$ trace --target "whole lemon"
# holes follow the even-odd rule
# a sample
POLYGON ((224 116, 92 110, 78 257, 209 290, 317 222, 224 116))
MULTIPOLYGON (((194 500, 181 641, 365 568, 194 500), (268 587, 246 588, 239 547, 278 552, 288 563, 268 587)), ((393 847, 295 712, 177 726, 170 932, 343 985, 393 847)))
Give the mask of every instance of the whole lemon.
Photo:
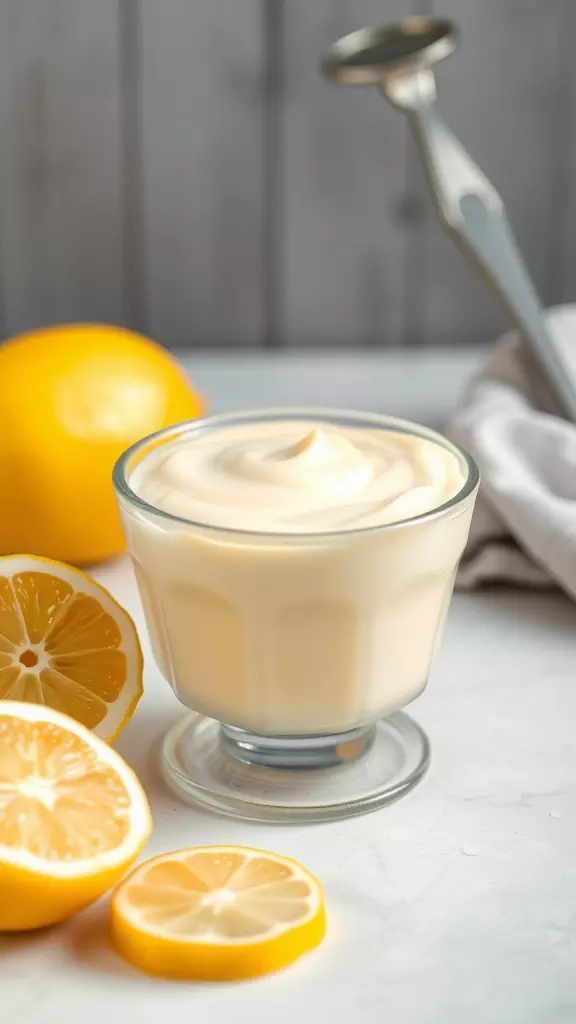
POLYGON ((175 422, 198 416, 203 410, 203 399, 192 389, 178 363, 160 346, 140 335, 119 327, 99 324, 71 324, 46 328, 15 337, 0 347, 0 555, 29 552, 65 562, 82 565, 104 560, 123 551, 124 541, 111 481, 114 462, 126 447, 147 434, 175 422))

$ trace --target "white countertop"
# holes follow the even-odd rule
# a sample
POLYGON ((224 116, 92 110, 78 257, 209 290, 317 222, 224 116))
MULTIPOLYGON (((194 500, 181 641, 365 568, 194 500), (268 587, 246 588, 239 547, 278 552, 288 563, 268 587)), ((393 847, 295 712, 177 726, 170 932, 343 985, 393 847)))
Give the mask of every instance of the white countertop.
MULTIPOLYGON (((154 981, 128 967, 108 947, 105 936, 106 900, 62 926, 34 935, 0 940, 0 1020, 6 1024, 102 1024, 103 1020, 216 1024, 293 1024, 294 1020, 363 1024, 381 1021, 410 1024, 574 1024, 576 1012, 576 608, 563 596, 508 590, 455 596, 441 653, 428 690, 410 709, 431 737, 433 756, 430 772, 410 795, 388 808, 343 822, 303 827, 250 824, 211 815, 181 803, 163 786, 157 767, 159 740, 179 714, 179 706, 153 663, 131 571, 121 562, 95 574, 136 617, 145 650, 145 696, 117 746, 142 778, 153 808, 155 830, 146 855, 189 844, 231 842, 270 847, 302 860, 325 884, 330 928, 323 947, 280 975, 229 987, 154 981)), ((192 373, 215 409, 301 401, 379 409, 435 421, 454 404, 455 392, 476 356, 387 356, 374 353, 363 356, 194 356, 192 373)))

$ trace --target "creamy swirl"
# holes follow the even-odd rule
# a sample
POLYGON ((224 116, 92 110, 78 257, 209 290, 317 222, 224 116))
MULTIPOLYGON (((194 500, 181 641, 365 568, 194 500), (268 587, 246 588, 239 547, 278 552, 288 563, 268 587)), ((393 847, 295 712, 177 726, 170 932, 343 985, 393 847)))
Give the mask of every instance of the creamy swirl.
POLYGON ((155 508, 189 520, 209 525, 266 532, 309 533, 371 527, 397 522, 426 512, 443 504, 462 488, 466 476, 457 456, 441 445, 418 436, 382 430, 313 423, 302 420, 276 420, 224 426, 185 435, 151 452, 133 472, 130 481, 133 491, 155 508))

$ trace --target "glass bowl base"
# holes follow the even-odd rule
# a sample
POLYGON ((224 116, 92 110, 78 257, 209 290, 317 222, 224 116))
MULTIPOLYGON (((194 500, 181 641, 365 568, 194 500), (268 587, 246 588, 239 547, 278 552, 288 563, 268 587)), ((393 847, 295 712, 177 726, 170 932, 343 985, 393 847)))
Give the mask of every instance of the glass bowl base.
POLYGON ((221 813, 244 819, 274 822, 298 823, 341 819, 368 812, 396 800, 413 788, 427 770, 430 752, 427 736, 416 722, 404 712, 398 712, 372 726, 333 736, 289 737, 260 737, 193 712, 187 715, 167 732, 162 749, 162 771, 169 786, 181 798, 221 813))

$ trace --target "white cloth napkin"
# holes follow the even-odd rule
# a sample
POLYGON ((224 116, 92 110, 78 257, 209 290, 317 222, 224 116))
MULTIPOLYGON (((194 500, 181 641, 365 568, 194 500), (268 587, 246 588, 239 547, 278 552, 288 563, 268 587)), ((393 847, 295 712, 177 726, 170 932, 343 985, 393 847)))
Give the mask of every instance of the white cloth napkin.
MULTIPOLYGON (((536 586, 558 584, 576 598, 576 426, 559 416, 547 387, 516 332, 501 337, 484 366, 470 383, 449 431, 452 437, 470 451, 480 466, 482 481, 468 546, 461 563, 458 585, 469 588, 483 582, 501 580, 536 586)), ((576 305, 552 308, 546 315, 552 338, 576 387, 576 305)))

